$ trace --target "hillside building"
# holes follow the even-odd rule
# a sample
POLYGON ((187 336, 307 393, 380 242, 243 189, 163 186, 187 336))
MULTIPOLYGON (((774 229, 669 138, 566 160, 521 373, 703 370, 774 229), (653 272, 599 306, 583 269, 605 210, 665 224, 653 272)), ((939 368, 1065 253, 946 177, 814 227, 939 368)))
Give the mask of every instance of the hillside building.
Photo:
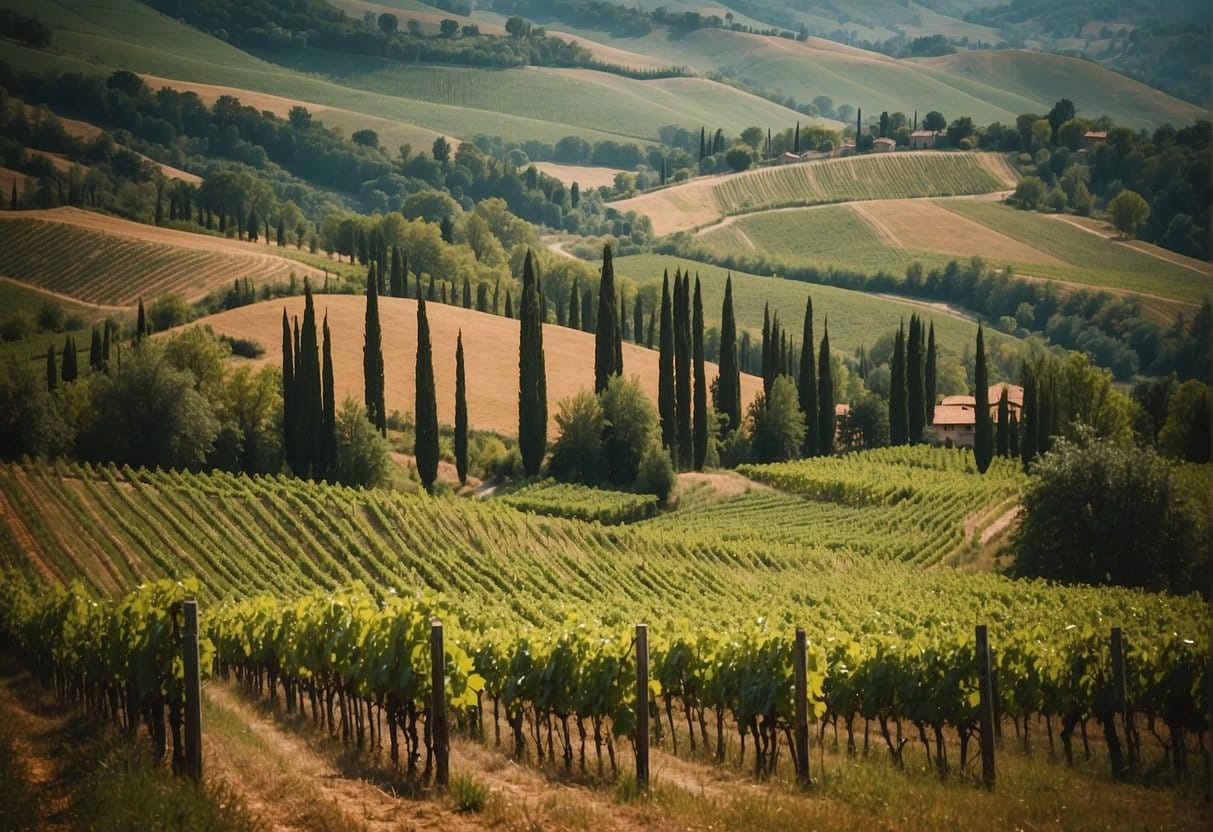
POLYGON ((1082 149, 1088 151, 1093 151, 1098 145, 1107 141, 1108 134, 1107 131, 1088 131, 1083 135, 1082 142, 1082 149))
MULTIPOLYGON (((932 425, 939 442, 946 442, 950 439, 954 447, 972 447, 974 443, 976 416, 976 401, 974 396, 955 395, 945 397, 935 406, 932 425)), ((1021 386, 1004 383, 989 386, 988 391, 991 418, 997 425, 998 405, 1003 389, 1007 390, 1010 419, 1017 422, 1021 419, 1024 392, 1021 386)))
POLYGON ((928 149, 933 148, 938 135, 935 131, 927 130, 916 130, 911 133, 910 140, 910 150, 928 149))
POLYGON ((779 165, 783 165, 799 163, 802 159, 800 155, 790 152, 785 152, 778 156, 776 160, 779 165))
POLYGON ((874 140, 873 143, 873 151, 878 153, 887 152, 892 152, 896 146, 895 140, 887 137, 882 137, 874 140))

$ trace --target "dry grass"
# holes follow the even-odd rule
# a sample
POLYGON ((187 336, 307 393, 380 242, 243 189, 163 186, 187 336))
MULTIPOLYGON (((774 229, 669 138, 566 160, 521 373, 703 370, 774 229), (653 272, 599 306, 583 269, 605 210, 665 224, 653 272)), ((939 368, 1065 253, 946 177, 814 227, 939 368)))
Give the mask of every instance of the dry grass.
POLYGON ((569 185, 576 182, 581 189, 595 188, 604 186, 613 187, 615 175, 623 171, 619 169, 591 166, 570 165, 551 162, 543 162, 534 164, 538 170, 569 185))
POLYGON ((1056 258, 974 221, 961 217, 931 201, 923 200, 881 200, 854 204, 848 207, 878 231, 890 245, 904 249, 929 251, 966 258, 977 254, 994 262, 1017 262, 1061 264, 1056 258))
MULTIPOLYGON (((432 302, 426 306, 431 334, 439 420, 446 425, 453 424, 454 402, 455 349, 458 332, 463 331, 469 398, 469 427, 516 436, 518 415, 518 321, 432 302)), ((380 304, 388 411, 413 412, 415 399, 416 300, 381 297, 380 304)), ((364 396, 362 369, 365 297, 320 294, 316 299, 318 323, 327 312, 334 337, 333 358, 338 402, 350 395, 361 402, 364 396)), ((593 385, 593 335, 550 324, 543 329, 550 419, 549 439, 556 436, 555 412, 559 401, 593 385)), ((210 316, 204 321, 218 333, 256 340, 267 346, 266 356, 257 362, 280 364, 281 318, 284 305, 289 315, 303 317, 303 298, 266 302, 210 316)), ((638 376, 648 395, 656 401, 658 374, 658 353, 627 343, 623 345, 625 374, 638 376)), ((743 375, 743 398, 747 404, 761 387, 758 378, 743 375)), ((708 378, 716 374, 716 365, 709 365, 708 378)))

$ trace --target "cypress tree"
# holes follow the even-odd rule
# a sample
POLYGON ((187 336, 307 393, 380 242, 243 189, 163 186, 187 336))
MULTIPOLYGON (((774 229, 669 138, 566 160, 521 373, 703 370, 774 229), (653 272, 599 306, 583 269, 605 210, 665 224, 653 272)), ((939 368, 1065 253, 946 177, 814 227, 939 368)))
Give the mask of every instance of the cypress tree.
POLYGON ((670 451, 676 450, 678 439, 675 400, 674 329, 669 286, 668 271, 663 274, 662 298, 660 316, 659 376, 658 409, 661 422, 663 446, 670 451))
POLYGON ((372 264, 368 273, 367 284, 363 353, 365 402, 369 421, 382 433, 386 436, 385 385, 381 330, 378 302, 378 284, 375 265, 372 264))
POLYGON ((616 308, 616 294, 614 278, 612 253, 609 245, 603 245, 603 261, 599 289, 597 323, 595 329, 595 393, 599 393, 606 389, 610 377, 621 374, 622 368, 616 357, 616 342, 618 338, 618 312, 616 308))
POLYGON ((90 353, 89 365, 90 371, 95 372, 101 368, 102 358, 102 345, 100 333, 94 325, 91 332, 90 353))
POLYGON ((498 277, 494 285, 492 300, 492 314, 498 314, 501 308, 499 304, 501 280, 498 277))
MULTIPOLYGON (((706 128, 701 126, 701 130, 699 142, 699 151, 698 160, 701 164, 705 156, 706 150, 706 128)), ((14 182, 14 201, 16 192, 14 182)))
POLYGON ((902 445, 908 442, 908 399, 906 379, 906 356, 904 323, 896 333, 893 356, 891 360, 889 407, 890 441, 892 445, 902 445))
POLYGON ((799 155, 800 152, 800 126, 798 120, 795 127, 794 148, 794 152, 799 155))
POLYGON ((138 301, 137 320, 135 338, 135 344, 141 343, 146 333, 147 321, 143 301, 141 296, 138 301))
POLYGON ((579 282, 575 279, 571 288, 568 306, 568 327, 575 330, 581 330, 580 295, 579 282))
POLYGON ((654 349, 657 314, 657 309, 650 310, 648 325, 646 331, 645 346, 649 349, 654 349))
POLYGON ((626 297, 622 291, 618 298, 617 307, 619 311, 619 321, 617 342, 621 342, 632 338, 630 319, 627 308, 626 297))
POLYGON ((818 358, 818 425, 819 429, 818 448, 819 454, 828 456, 833 454, 836 428, 834 392, 830 351, 828 337, 828 317, 824 325, 824 332, 818 358))
POLYGON ((447 281, 443 280, 441 284, 441 304, 448 304, 447 281))
POLYGON ((805 457, 817 456, 819 439, 816 366, 814 355, 813 310, 811 296, 806 298, 806 304, 802 334, 802 353, 799 366, 798 389, 799 406, 805 417, 805 431, 802 452, 805 457))
POLYGON ((108 321, 103 326, 102 346, 101 357, 101 369, 108 372, 111 350, 111 327, 108 321))
POLYGON ((420 301, 417 306, 417 340, 415 374, 415 442, 414 453, 419 476, 424 487, 429 491, 436 479, 439 459, 439 435, 435 386, 432 360, 431 343, 425 301, 420 301))
MULTIPOLYGON (((437 292, 437 288, 434 276, 431 274, 428 284, 427 295, 427 299, 432 302, 436 302, 438 297, 437 292)), ((420 298, 420 285, 419 287, 419 300, 420 298)))
POLYGON ((704 333, 703 310, 700 281, 697 275, 694 289, 692 323, 692 341, 694 384, 693 423, 693 465, 695 470, 699 471, 703 469, 707 453, 708 433, 707 390, 704 353, 704 333))
POLYGON ((296 356, 296 406, 298 410, 297 433, 297 457, 300 476, 315 479, 321 477, 323 438, 323 407, 320 371, 320 360, 317 338, 314 303, 309 283, 305 278, 305 306, 296 356))
POLYGON ((934 410, 937 400, 937 357, 934 324, 932 319, 930 323, 924 373, 924 399, 926 420, 927 424, 933 424, 934 410))
POLYGON ((615 328, 614 357, 616 369, 616 375, 623 375, 623 360, 622 345, 625 334, 625 328, 626 316, 623 306, 622 296, 620 297, 617 306, 620 312, 619 320, 615 328))
POLYGON ((463 282, 462 303, 463 309, 472 309, 472 296, 469 278, 465 276, 463 282))
POLYGON ((282 321, 282 384, 283 406, 283 447, 287 465, 294 472, 298 471, 296 456, 296 433, 297 409, 295 403, 295 385, 294 381, 295 371, 294 345, 286 309, 284 305, 282 321))
POLYGON ((488 313, 488 289, 486 283, 482 282, 477 284, 476 311, 483 313, 488 313))
POLYGON ((73 335, 67 335, 65 342, 61 372, 63 383, 69 383, 75 381, 78 377, 78 357, 73 335))
POLYGON ((514 318, 511 291, 507 289, 505 302, 504 313, 505 317, 510 319, 514 318))
POLYGON ((581 306, 581 330, 588 333, 596 331, 596 323, 595 310, 592 290, 588 287, 583 291, 581 306))
POLYGON ((979 323, 977 338, 975 365, 975 428, 974 453, 976 465, 979 471, 984 474, 987 470, 992 459, 994 448, 993 429, 989 406, 988 370, 986 365, 983 330, 979 323))
POLYGON ((632 327, 633 341, 638 345, 642 343, 644 331, 644 324, 643 301, 641 296, 638 291, 634 301, 632 315, 632 327))
POLYGON ((1037 398, 1036 455, 1047 454, 1051 447, 1053 435, 1055 431, 1058 405, 1055 380, 1050 369, 1042 361, 1037 374, 1037 398))
POLYGON ((731 272, 726 279, 722 313, 718 385, 718 403, 721 410, 728 418, 728 431, 735 431, 741 423, 739 370, 736 327, 732 295, 731 272))
POLYGON ((1007 388, 1004 384, 999 398, 997 416, 997 420, 995 436, 995 449, 998 456, 1004 457, 1009 455, 1009 409, 1007 388))
POLYGON ((689 469, 693 463, 692 406, 691 336, 690 316, 689 272, 675 279, 674 319, 675 351, 675 395, 679 453, 679 464, 682 469, 689 469))
MULTIPOLYGON (((408 279, 409 271, 407 251, 400 250, 400 261, 401 285, 400 297, 408 297, 408 279)), ((418 284, 421 283, 418 276, 418 284)))
POLYGON ((546 450, 547 411, 545 366, 543 348, 538 281, 535 273, 532 255, 529 249, 524 264, 522 297, 520 304, 520 345, 519 442, 524 474, 531 477, 538 473, 546 450))
POLYGON ((54 345, 50 344, 47 348, 46 361, 46 384, 48 392, 53 392, 58 385, 58 371, 56 359, 56 353, 54 345))
POLYGON ((16 179, 14 179, 11 190, 9 208, 11 210, 17 210, 19 207, 16 179))
POLYGON ((323 320, 322 350, 323 354, 322 381, 322 434, 318 469, 315 476, 330 482, 335 481, 337 472, 337 449, 335 391, 331 344, 331 335, 326 313, 323 320))
POLYGON ((764 307, 764 315, 762 335, 762 355, 761 372, 763 384, 764 398, 769 402, 770 392, 773 382, 771 348, 772 328, 768 302, 764 307))
POLYGON ((1036 427, 1038 419, 1038 402, 1035 377, 1032 366, 1026 361, 1021 364, 1019 379, 1019 383, 1024 389, 1021 430, 1019 432, 1019 454, 1025 473, 1036 454, 1036 427))
POLYGON ((280 215, 277 226, 276 233, 276 242, 278 247, 284 247, 286 240, 286 233, 285 229, 284 218, 280 215))
POLYGON ((923 333, 921 319, 916 315, 912 315, 906 353, 907 365, 906 371, 908 414, 908 439, 911 444, 916 444, 922 441, 922 436, 926 421, 925 387, 923 373, 924 369, 923 350, 923 333))
POLYGON ((1012 411, 1010 415, 1008 438, 1008 456, 1012 458, 1018 458, 1020 452, 1019 447, 1019 417, 1012 411))
POLYGON ((466 484, 468 461, 468 419, 466 395, 465 363, 461 329, 457 337, 454 429, 454 452, 457 475, 461 484, 466 484))

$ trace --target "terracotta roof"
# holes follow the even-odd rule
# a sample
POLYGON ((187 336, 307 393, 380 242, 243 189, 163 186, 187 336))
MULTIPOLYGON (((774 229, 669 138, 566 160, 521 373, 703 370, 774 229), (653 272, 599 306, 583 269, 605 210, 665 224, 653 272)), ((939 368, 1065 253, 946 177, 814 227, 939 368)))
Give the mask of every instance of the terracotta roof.
POLYGON ((1087 131, 1082 138, 1086 139, 1106 139, 1108 135, 1108 131, 1087 131))
POLYGON ((940 403, 943 406, 959 406, 964 405, 973 408, 976 404, 975 397, 964 395, 952 395, 943 397, 940 403))
POLYGON ((894 145, 896 144, 895 140, 890 138, 885 137, 881 137, 874 140, 873 144, 890 145, 894 145))
POLYGON ((970 407, 955 405, 937 405, 934 410, 933 425, 975 425, 974 410, 970 407))
POLYGON ((926 138, 927 137, 934 137, 939 134, 935 131, 927 130, 916 130, 911 133, 912 137, 926 138))
POLYGON ((1003 382, 989 386, 988 398, 992 405, 997 405, 1002 393, 1004 386, 1008 392, 1008 403, 1014 406, 1022 408, 1024 395, 1024 387, 1003 382))

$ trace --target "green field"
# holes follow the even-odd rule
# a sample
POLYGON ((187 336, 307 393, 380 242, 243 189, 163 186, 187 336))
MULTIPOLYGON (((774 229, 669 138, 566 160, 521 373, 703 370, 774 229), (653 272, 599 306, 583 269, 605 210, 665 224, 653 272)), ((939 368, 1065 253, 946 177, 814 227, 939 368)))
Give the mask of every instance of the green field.
POLYGON ((710 231, 699 238, 716 254, 748 256, 765 255, 792 266, 812 265, 822 269, 836 268, 873 274, 882 271, 901 276, 912 262, 918 262, 929 268, 944 267, 957 256, 898 248, 891 245, 848 206, 822 206, 824 207, 772 211, 737 217, 729 224, 710 231))
MULTIPOLYGON (((899 60, 815 38, 799 43, 781 38, 749 35, 718 29, 702 29, 685 36, 657 28, 645 38, 614 38, 594 30, 573 30, 615 47, 650 54, 678 54, 679 61, 704 72, 719 72, 729 78, 807 103, 820 94, 831 97, 836 108, 845 104, 874 116, 883 110, 923 115, 932 109, 942 112, 949 121, 966 114, 979 124, 1012 123, 1019 113, 1046 113, 1060 97, 1071 98, 1084 116, 1092 118, 1107 114, 1117 123, 1135 128, 1151 128, 1165 122, 1189 123, 1204 116, 1202 109, 1089 61, 1017 50, 984 50, 919 61, 899 60)), ((855 13, 878 15, 865 8, 855 13)), ((847 30, 863 28, 847 24, 847 30)))
MULTIPOLYGON (((1037 251, 1042 256, 1031 259, 1002 257, 977 234, 966 239, 967 251, 997 266, 1008 265, 1018 274, 1053 278, 1087 286, 1144 293, 1188 304, 1200 304, 1213 290, 1213 277, 1088 232, 1060 220, 985 200, 938 200, 937 205, 1037 251)), ((790 266, 849 269, 870 273, 883 271, 900 276, 911 262, 918 262, 928 269, 945 266, 951 260, 964 259, 954 247, 947 252, 901 247, 880 234, 849 205, 766 212, 735 218, 731 223, 707 232, 700 239, 719 255, 765 255, 790 266)), ((906 203, 905 210, 913 215, 914 203, 906 203)), ((929 245, 925 235, 915 241, 929 245)))
POLYGON ((1070 223, 1000 204, 967 200, 953 200, 940 203, 949 210, 980 223, 1064 261, 1065 265, 1032 264, 1012 265, 1027 274, 1056 278, 1092 286, 1146 293, 1199 305, 1213 293, 1213 276, 1208 272, 1202 274, 1169 261, 1114 242, 1076 227, 1070 223))
MULTIPOLYGON (((976 322, 907 302, 879 297, 855 291, 774 277, 759 276, 732 271, 734 306, 739 331, 749 330, 757 345, 762 329, 764 306, 769 303, 772 313, 778 312, 790 335, 800 342, 806 297, 813 297, 816 339, 821 340, 823 320, 828 316, 831 348, 835 354, 854 353, 862 346, 871 346, 876 339, 893 331, 913 314, 919 314, 934 321, 940 354, 957 359, 976 341, 976 322)), ((659 290, 662 271, 668 269, 671 274, 678 268, 699 274, 705 311, 705 327, 719 326, 725 282, 728 272, 724 269, 694 261, 658 255, 636 255, 614 259, 615 275, 626 275, 640 284, 655 282, 659 290)), ((988 350, 1015 339, 987 328, 985 334, 988 350)))

